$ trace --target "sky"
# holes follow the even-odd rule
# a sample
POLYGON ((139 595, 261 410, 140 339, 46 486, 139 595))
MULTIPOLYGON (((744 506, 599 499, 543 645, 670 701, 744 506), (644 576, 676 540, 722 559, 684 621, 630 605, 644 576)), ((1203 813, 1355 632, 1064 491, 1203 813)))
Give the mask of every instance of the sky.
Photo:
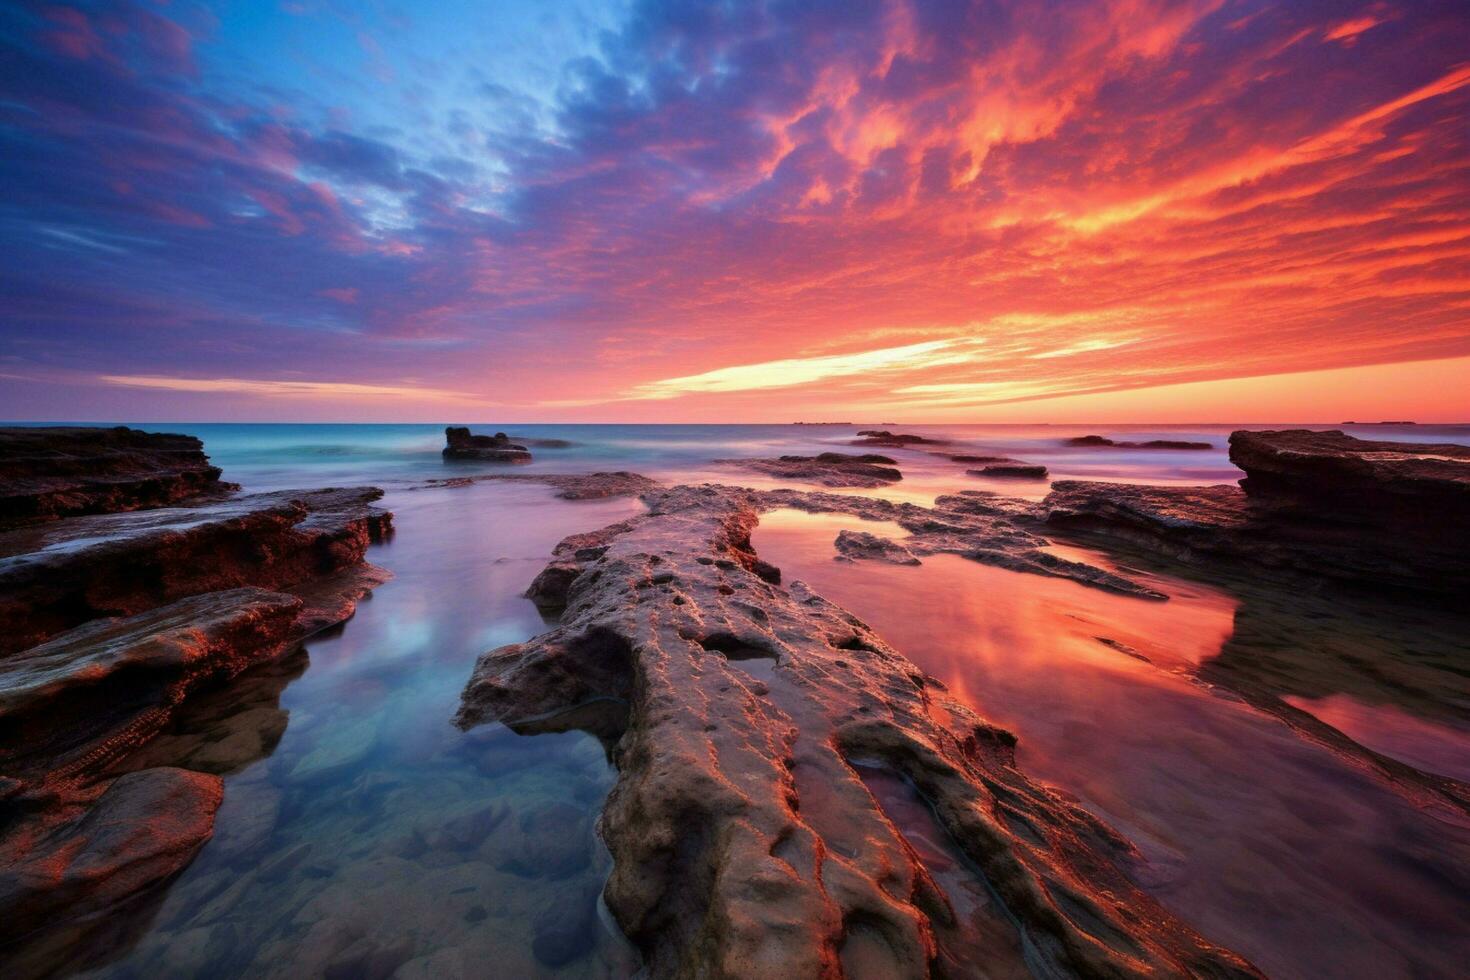
POLYGON ((702 2, 234 0, 65 4, 9 1, 0 8, 0 415, 17 420, 664 421, 1333 421, 1374 417, 1470 421, 1470 6, 1462 0, 1071 0, 702 2))

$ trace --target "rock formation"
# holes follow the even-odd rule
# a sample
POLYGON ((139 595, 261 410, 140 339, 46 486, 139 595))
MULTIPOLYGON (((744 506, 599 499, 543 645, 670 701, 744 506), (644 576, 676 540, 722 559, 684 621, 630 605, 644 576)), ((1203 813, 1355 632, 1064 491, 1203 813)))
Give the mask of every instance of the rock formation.
POLYGON ((645 476, 627 471, 599 472, 580 474, 512 473, 491 473, 431 480, 411 489, 463 486, 486 481, 536 483, 553 487, 558 498, 570 500, 601 499, 623 496, 636 496, 656 488, 659 484, 645 476))
POLYGON ((1249 964, 1195 934, 1132 884, 1123 868, 1141 859, 1129 843, 1081 807, 1029 780, 1015 767, 1013 736, 982 721, 850 615, 797 583, 785 589, 748 543, 762 498, 736 488, 685 486, 646 494, 649 513, 564 542, 540 584, 540 598, 565 607, 557 629, 482 656, 465 691, 457 722, 466 728, 495 719, 526 733, 575 726, 578 706, 619 706, 612 755, 620 774, 601 819, 601 834, 616 860, 603 896, 627 936, 644 952, 651 976, 835 977, 848 970, 915 978, 989 948, 998 968, 1054 975, 1255 976, 1249 964), (930 813, 960 853, 976 884, 994 896, 992 928, 1011 942, 1000 950, 977 940, 978 917, 960 914, 927 866, 889 794, 868 788, 875 771, 916 799, 910 809, 930 813))
POLYGON ((858 432, 859 438, 850 443, 856 446, 867 446, 899 448, 922 444, 943 444, 946 440, 933 439, 913 434, 895 433, 888 430, 862 430, 858 432))
POLYGON ((967 474, 975 476, 1010 478, 1037 479, 1045 479, 1048 474, 1047 468, 1043 465, 1018 462, 988 464, 978 469, 967 469, 967 474))
POLYGON ((126 465, 103 462, 101 471, 129 475, 104 493, 77 475, 74 430, 61 430, 48 450, 43 440, 26 442, 31 485, 57 487, 70 478, 90 496, 52 497, 29 516, 53 518, 0 533, 0 869, 0 945, 30 940, 29 933, 63 924, 69 929, 130 905, 181 870, 210 836, 223 791, 218 775, 167 767, 143 768, 120 775, 117 768, 166 728, 189 699, 296 648, 303 637, 350 616, 359 598, 389 576, 363 561, 367 545, 389 533, 392 515, 371 505, 382 493, 375 488, 287 491, 143 510, 147 503, 226 490, 192 439, 105 429, 104 446, 168 447, 151 477, 145 453, 128 449, 126 465), (114 507, 124 512, 63 516, 69 508, 96 511, 114 507), (57 473, 46 473, 45 459, 57 460, 57 473))
POLYGON ((1088 435, 1064 440, 1063 444, 1072 447, 1108 447, 1138 449, 1179 450, 1209 450, 1214 448, 1210 442, 1177 440, 1151 440, 1139 442, 1129 441, 1118 441, 1098 435, 1088 435))
POLYGON ((785 455, 773 458, 751 458, 716 460, 720 464, 729 465, 775 477, 837 488, 847 487, 876 488, 901 480, 902 476, 891 457, 874 454, 853 454, 826 452, 815 456, 785 455))
POLYGON ((129 428, 53 427, 17 427, 0 429, 0 528, 73 515, 126 511, 168 505, 203 496, 218 496, 236 488, 219 481, 221 471, 210 464, 199 439, 182 435, 147 433, 129 428))
POLYGON ((473 435, 467 427, 447 427, 445 431, 447 444, 441 455, 447 460, 475 460, 499 462, 526 463, 532 460, 531 454, 524 445, 516 444, 503 432, 497 432, 493 436, 473 435))
POLYGON ((1392 588, 1445 596, 1459 595, 1470 572, 1470 450, 1465 447, 1362 441, 1337 432, 1236 432, 1231 437, 1231 458, 1247 472, 1240 486, 1160 487, 1074 481, 1055 482, 1044 504, 1048 524, 1075 532, 1125 540, 1192 562, 1220 558, 1374 588, 1392 588))

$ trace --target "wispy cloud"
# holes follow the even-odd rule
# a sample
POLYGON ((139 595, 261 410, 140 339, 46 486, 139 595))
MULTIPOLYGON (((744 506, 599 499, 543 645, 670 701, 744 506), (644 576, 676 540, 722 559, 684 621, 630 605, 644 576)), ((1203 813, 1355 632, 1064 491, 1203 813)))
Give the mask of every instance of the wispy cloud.
POLYGON ((326 381, 228 378, 197 378, 139 375, 100 375, 97 380, 103 384, 132 388, 154 389, 177 392, 242 394, 255 396, 346 401, 369 398, 388 398, 418 401, 481 401, 470 394, 414 385, 381 385, 326 381))
POLYGON ((858 375, 866 377, 883 373, 920 370, 969 362, 985 341, 978 338, 938 340, 843 354, 783 359, 727 367, 692 375, 648 382, 635 386, 625 397, 636 399, 668 399, 690 394, 738 392, 803 385, 858 375))

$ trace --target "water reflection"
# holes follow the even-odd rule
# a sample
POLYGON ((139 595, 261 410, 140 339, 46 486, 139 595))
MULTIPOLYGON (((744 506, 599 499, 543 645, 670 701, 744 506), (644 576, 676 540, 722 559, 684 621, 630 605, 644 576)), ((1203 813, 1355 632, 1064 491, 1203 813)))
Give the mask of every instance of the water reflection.
MULTIPOLYGON (((1204 584, 1162 578, 1138 567, 1127 570, 1174 596, 1169 603, 1146 603, 1061 581, 1017 574, 948 556, 928 557, 920 568, 833 561, 832 541, 838 527, 866 527, 858 520, 786 512, 767 515, 753 537, 760 555, 865 619, 896 647, 988 717, 1020 735, 1019 762, 1029 773, 1075 794, 1136 842, 1148 860, 1141 883, 1208 936, 1242 952, 1275 977, 1400 977, 1455 974, 1470 955, 1463 924, 1470 916, 1470 829, 1417 807, 1384 780, 1251 704, 1222 683, 1219 660, 1268 665, 1321 638, 1313 629, 1333 617, 1311 597, 1291 597, 1298 614, 1264 616, 1260 605, 1204 584)), ((1348 634, 1374 627, 1356 620, 1342 627, 1348 634)), ((1101 556, 1079 551, 1079 557, 1106 564, 1101 556)))
MULTIPOLYGON (((369 556, 398 576, 367 599, 344 629, 311 643, 304 657, 240 679, 229 690, 195 705, 133 765, 186 765, 228 774, 215 837, 143 919, 140 937, 109 934, 90 948, 130 946, 93 968, 98 976, 479 976, 622 977, 636 971, 636 958, 600 920, 597 902, 609 865, 593 826, 613 777, 600 741, 577 730, 524 737, 496 725, 461 734, 450 723, 475 656, 489 646, 524 639, 546 628, 537 611, 520 595, 562 535, 625 518, 639 509, 635 501, 558 502, 542 487, 485 485, 447 490, 404 492, 386 502, 397 513, 398 537, 369 556)), ((86 947, 69 952, 74 967, 87 961, 86 947)))

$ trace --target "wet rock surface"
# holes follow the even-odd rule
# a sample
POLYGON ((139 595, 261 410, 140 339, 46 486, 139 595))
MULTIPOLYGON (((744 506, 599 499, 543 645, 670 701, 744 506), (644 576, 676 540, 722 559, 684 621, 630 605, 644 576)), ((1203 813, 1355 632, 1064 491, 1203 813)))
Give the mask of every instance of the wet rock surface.
POLYGON ((1199 451, 1214 449, 1213 444, 1202 441, 1172 440, 1165 439, 1141 441, 1119 441, 1099 435, 1087 435, 1064 440, 1063 444, 1070 447, 1106 447, 1130 449, 1184 450, 1199 451))
POLYGON ((465 486, 488 481, 536 483, 554 487, 558 498, 570 500, 590 500, 639 495, 657 487, 657 482, 639 474, 627 471, 615 471, 578 474, 496 473, 427 481, 421 488, 465 486))
POLYGON ((219 480, 221 471, 210 464, 199 439, 182 435, 148 433, 124 427, 0 427, 0 528, 36 521, 76 515, 124 511, 171 505, 196 497, 221 495, 236 488, 219 480))
POLYGON ((968 864, 964 867, 1002 902, 1034 967, 1048 974, 1253 976, 1250 965, 1194 933, 1133 886, 1121 869, 1137 856, 1128 843, 1086 811, 1027 779, 1015 768, 1013 736, 981 721, 852 616, 797 583, 783 589, 748 545, 760 509, 830 494, 678 486, 644 496, 649 513, 563 542, 555 561, 567 571, 546 587, 566 608, 557 628, 530 641, 500 648, 482 656, 464 692, 458 723, 468 728, 495 719, 520 730, 579 705, 607 701, 628 705, 612 751, 620 775, 601 818, 601 831, 616 862, 603 895, 613 916, 645 954, 652 976, 834 976, 847 967, 889 976, 927 976, 948 950, 966 948, 967 930, 921 857, 880 805, 856 766, 879 766, 915 788, 968 864))
POLYGON ((1060 529, 1147 546, 1189 563, 1217 557, 1325 580, 1444 596, 1459 594, 1470 571, 1470 451, 1466 447, 1362 441, 1336 432, 1237 432, 1231 436, 1232 459, 1247 472, 1240 486, 1160 487, 1059 480, 1043 504, 1048 524, 1060 529))
MULTIPOLYGON (((199 772, 147 763, 147 747, 168 729, 191 700, 232 680, 248 669, 280 660, 306 636, 349 617, 362 595, 389 577, 364 561, 367 546, 389 534, 392 515, 372 505, 382 494, 375 488, 290 491, 147 509, 149 504, 196 486, 196 475, 220 493, 229 488, 203 460, 196 439, 158 437, 185 461, 127 456, 132 476, 155 464, 153 482, 140 478, 126 494, 92 494, 84 507, 121 511, 65 516, 0 532, 0 800, 0 948, 24 961, 27 950, 53 948, 91 919, 139 905, 151 890, 181 870, 210 836, 223 789, 218 775, 268 751, 284 729, 284 716, 268 705, 238 715, 239 724, 189 753, 199 772)), ((99 430, 106 446, 145 435, 131 430, 99 430)), ((58 459, 55 480, 71 477, 75 456, 58 459)), ((114 476, 127 467, 103 462, 98 471, 114 476)))
POLYGON ((1162 593, 1115 573, 1084 562, 1070 560, 1045 550, 1052 543, 1040 534, 1042 511, 1038 504, 983 491, 969 491, 937 497, 934 508, 865 497, 798 490, 753 491, 737 488, 720 488, 738 495, 761 512, 786 507, 813 513, 840 513, 871 521, 894 521, 910 535, 896 542, 860 531, 863 537, 849 536, 840 554, 849 559, 879 557, 954 554, 978 562, 1027 573, 1066 578, 1088 586, 1147 599, 1167 599, 1162 593))
POLYGON ((1017 462, 991 464, 975 469, 968 469, 967 474, 975 476, 1026 479, 1045 479, 1048 474, 1047 466, 1017 462))
POLYGON ((859 438, 849 444, 856 446, 867 446, 897 448, 903 448, 918 445, 942 445, 946 440, 934 439, 913 434, 897 433, 887 430, 862 430, 857 433, 859 438))
POLYGON ((20 650, 94 618, 132 615, 190 595, 250 585, 278 589, 312 581, 362 563, 368 545, 383 538, 391 529, 391 515, 372 504, 383 495, 375 487, 250 494, 211 504, 69 518, 0 534, 0 657, 20 650))
POLYGON ((527 463, 533 459, 525 445, 515 443, 503 432, 487 435, 472 434, 468 427, 447 427, 445 431, 447 444, 441 455, 447 460, 474 460, 498 462, 527 463))
POLYGON ((837 488, 849 487, 872 488, 884 486, 902 479, 902 475, 892 458, 877 454, 854 454, 827 452, 815 456, 785 455, 779 457, 718 460, 716 462, 779 478, 837 488))

